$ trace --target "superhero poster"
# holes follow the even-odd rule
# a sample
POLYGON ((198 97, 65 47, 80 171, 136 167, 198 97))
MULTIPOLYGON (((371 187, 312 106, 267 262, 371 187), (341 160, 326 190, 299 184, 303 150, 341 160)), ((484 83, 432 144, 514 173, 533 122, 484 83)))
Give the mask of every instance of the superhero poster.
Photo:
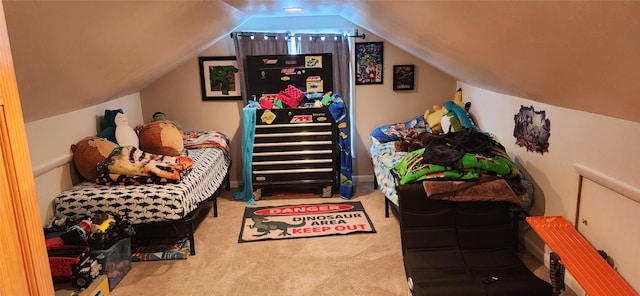
POLYGON ((241 92, 239 72, 238 65, 235 57, 199 57, 201 83, 201 87, 203 100, 238 100, 242 99, 241 92))
POLYGON ((363 43, 356 43, 356 85, 371 84, 383 84, 383 42, 365 42, 363 43))

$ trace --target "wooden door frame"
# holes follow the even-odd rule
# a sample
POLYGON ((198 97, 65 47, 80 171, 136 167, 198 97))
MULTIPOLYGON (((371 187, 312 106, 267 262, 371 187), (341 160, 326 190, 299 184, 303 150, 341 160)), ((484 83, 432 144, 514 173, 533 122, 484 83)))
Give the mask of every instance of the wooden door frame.
POLYGON ((32 170, 26 134, 9 40, 3 6, 0 1, 0 186, 0 231, 0 295, 53 295, 54 291, 38 204, 34 178, 32 170))

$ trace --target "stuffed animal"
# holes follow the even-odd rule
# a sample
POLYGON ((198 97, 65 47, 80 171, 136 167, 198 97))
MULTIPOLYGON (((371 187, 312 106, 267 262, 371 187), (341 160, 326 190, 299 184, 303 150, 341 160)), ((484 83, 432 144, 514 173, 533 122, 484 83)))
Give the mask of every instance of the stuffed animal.
POLYGON ((474 123, 468 111, 472 103, 464 103, 461 98, 461 89, 458 89, 456 96, 453 101, 447 101, 444 105, 445 109, 450 110, 441 118, 441 126, 444 133, 453 131, 454 132, 462 130, 464 128, 471 128, 477 131, 481 131, 474 123))
POLYGON ((462 121, 462 126, 469 127, 476 126, 471 123, 465 108, 465 104, 462 97, 462 89, 458 87, 453 99, 444 103, 443 106, 433 106, 434 113, 433 111, 427 109, 424 115, 429 125, 434 133, 447 132, 457 129, 460 124, 458 121, 462 121))
POLYGON ((458 106, 462 107, 463 108, 465 107, 465 103, 463 101, 462 94, 462 90, 460 87, 456 92, 454 96, 453 103, 454 103, 458 106))
POLYGON ((116 124, 115 123, 115 118, 118 113, 123 113, 123 109, 108 110, 108 109, 104 111, 104 116, 102 119, 102 130, 98 136, 106 139, 114 143, 118 143, 117 142, 115 135, 116 124))
POLYGON ((170 120, 166 117, 165 113, 161 112, 155 112, 152 117, 153 118, 152 121, 164 121, 169 122, 175 126, 181 134, 184 134, 182 127, 180 123, 174 120, 170 120))
POLYGON ((425 111, 424 117, 429 125, 429 128, 430 126, 432 132, 437 133, 441 132, 442 130, 440 123, 442 117, 447 111, 446 109, 441 106, 435 105, 433 107, 433 112, 429 109, 425 111))
POLYGON ((99 136, 107 139, 121 146, 131 145, 138 148, 139 144, 138 136, 134 129, 128 125, 128 121, 122 109, 117 109, 115 110, 105 110, 105 115, 103 119, 103 124, 104 128, 99 136))
POLYGON ((156 120, 144 125, 141 130, 139 135, 140 145, 140 149, 148 153, 172 156, 176 156, 182 154, 184 147, 183 133, 179 131, 177 127, 170 121, 156 120))
POLYGON ((410 152, 426 147, 432 139, 436 137, 433 133, 429 132, 421 132, 417 134, 413 134, 403 138, 396 141, 395 144, 396 151, 403 152, 410 152))
POLYGON ((104 138, 93 136, 88 136, 78 142, 78 143, 71 146, 71 150, 74 152, 73 157, 74 163, 76 168, 82 177, 88 180, 94 180, 99 177, 99 173, 97 170, 97 164, 105 160, 118 145, 104 138))

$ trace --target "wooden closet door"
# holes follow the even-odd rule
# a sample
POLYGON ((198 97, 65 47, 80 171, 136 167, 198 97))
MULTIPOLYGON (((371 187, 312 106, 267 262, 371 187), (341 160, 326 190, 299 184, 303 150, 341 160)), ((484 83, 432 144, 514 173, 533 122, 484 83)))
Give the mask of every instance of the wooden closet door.
MULTIPOLYGON (((29 290, 26 278, 26 267, 22 259, 22 251, 17 231, 16 220, 13 210, 14 207, 11 196, 11 191, 9 187, 8 174, 6 170, 6 164, 4 160, 4 153, 0 153, 0 254, 0 295, 21 295, 29 290)), ((4 151, 5 133, 5 128, 4 107, 0 105, 0 119, 2 123, 0 126, 0 139, 2 139, 2 145, 4 151)))
POLYGON ((39 210, 26 135, 9 41, 3 5, 0 1, 0 295, 54 295, 54 290, 46 250, 44 236, 39 210))

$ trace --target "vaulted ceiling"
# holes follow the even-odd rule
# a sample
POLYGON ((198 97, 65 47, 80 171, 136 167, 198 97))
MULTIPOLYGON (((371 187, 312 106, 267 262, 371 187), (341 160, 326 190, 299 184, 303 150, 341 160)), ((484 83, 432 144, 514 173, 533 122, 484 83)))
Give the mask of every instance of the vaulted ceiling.
POLYGON ((244 0, 100 1, 52 1, 4 0, 2 4, 4 8, 25 121, 32 121, 84 108, 139 91, 174 67, 194 57, 244 23, 263 17, 267 22, 274 17, 288 17, 282 8, 294 6, 303 7, 302 15, 337 15, 424 60, 461 81, 493 91, 554 105, 633 121, 640 122, 640 83, 635 82, 640 76, 640 1, 470 1, 326 0, 244 0))

